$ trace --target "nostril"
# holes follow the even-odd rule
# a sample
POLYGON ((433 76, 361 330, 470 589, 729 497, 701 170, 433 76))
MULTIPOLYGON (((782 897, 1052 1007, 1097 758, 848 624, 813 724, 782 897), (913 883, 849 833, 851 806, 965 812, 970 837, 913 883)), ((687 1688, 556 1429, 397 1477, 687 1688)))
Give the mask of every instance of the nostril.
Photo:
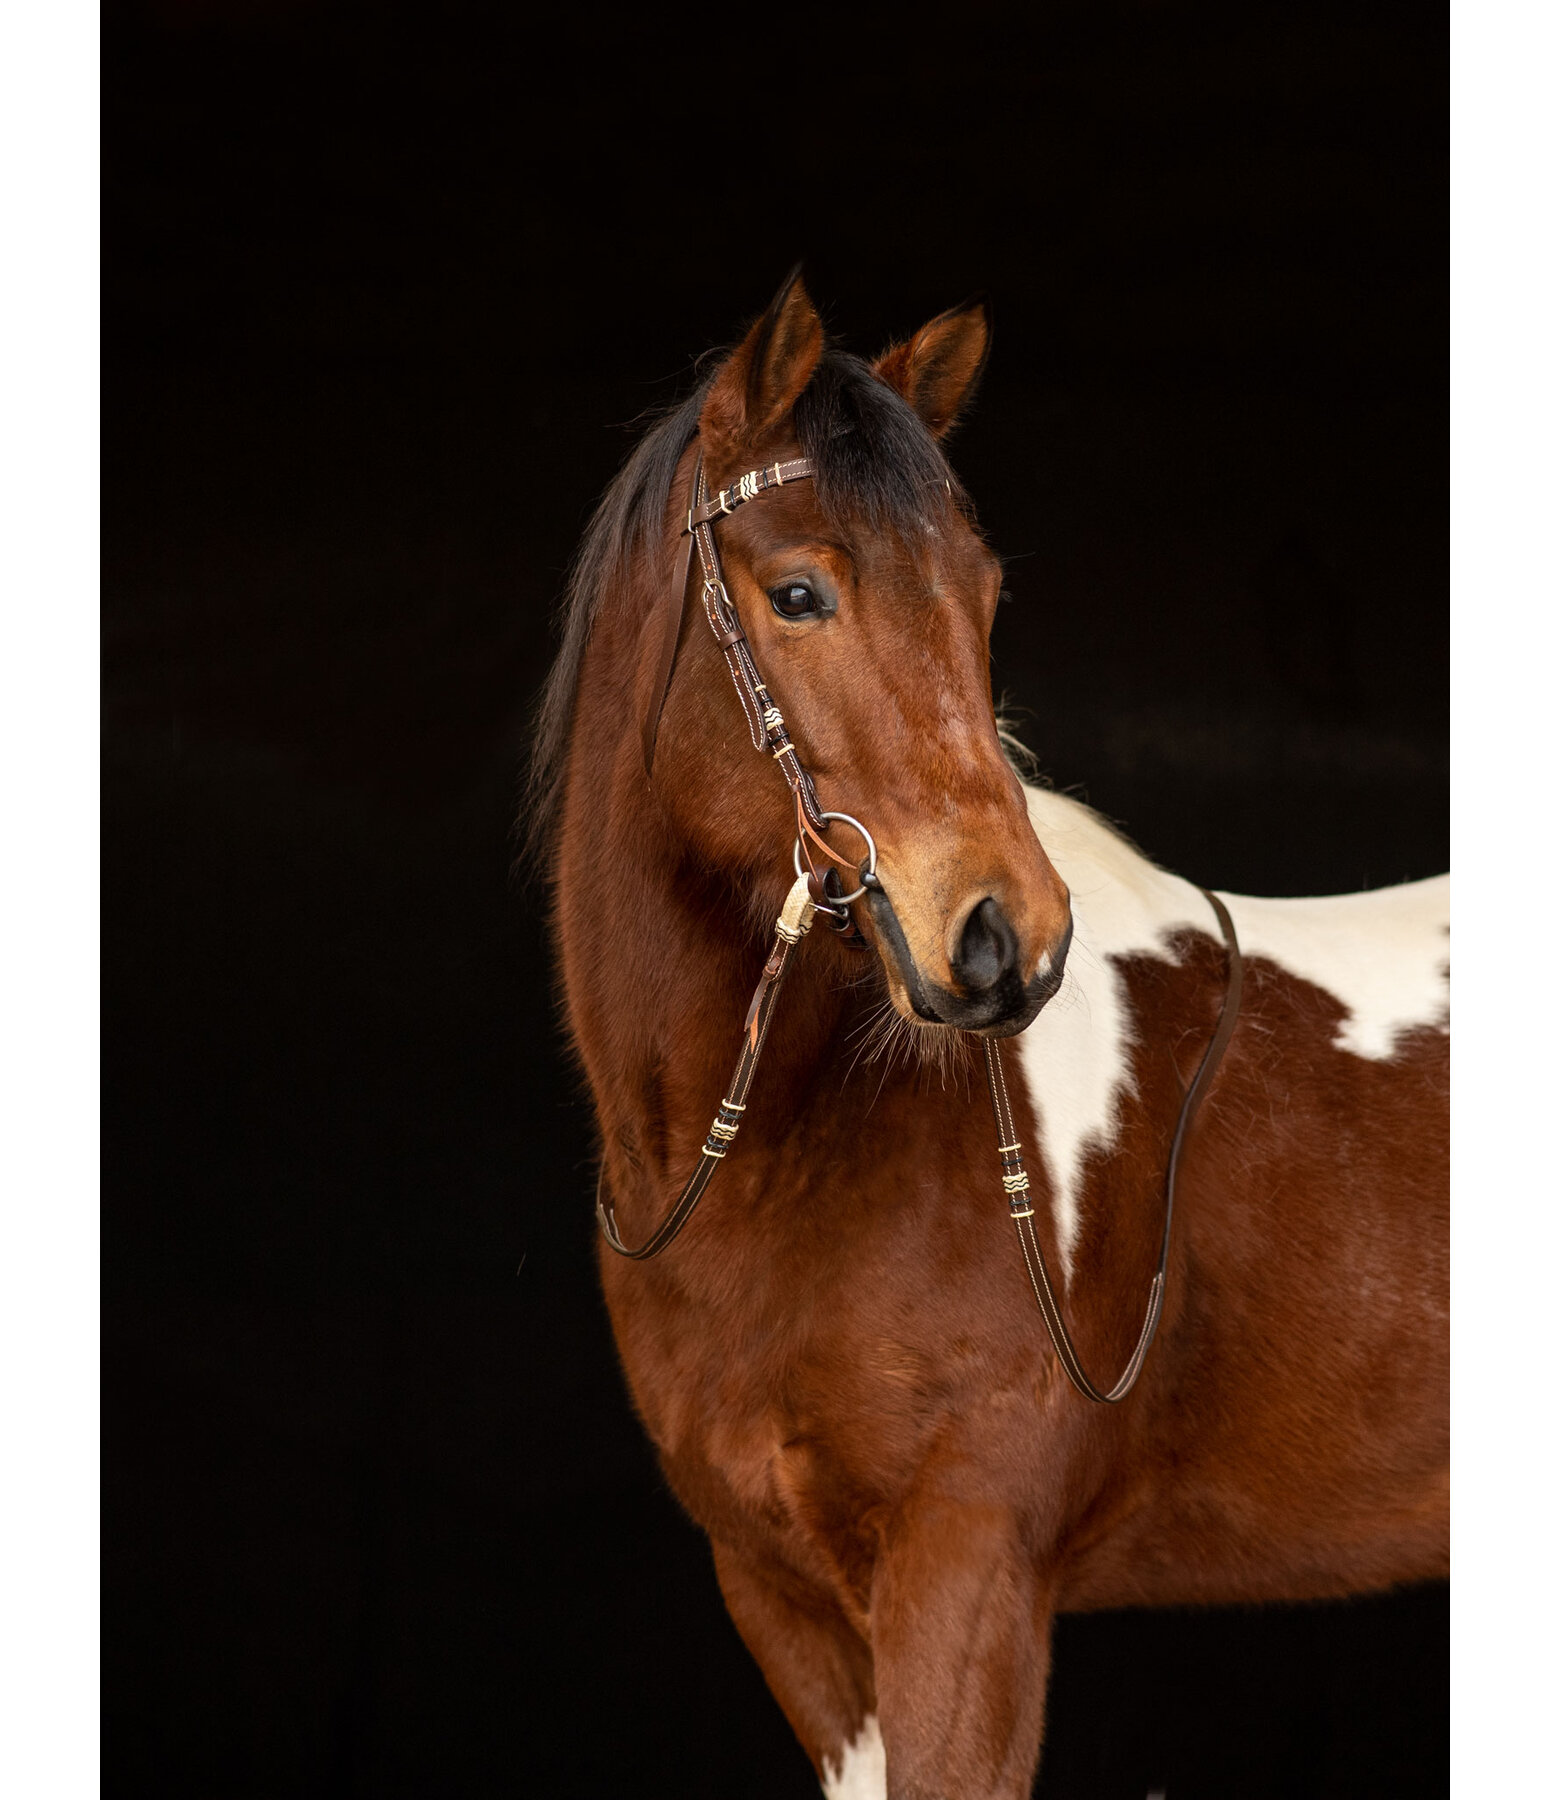
POLYGON ((952 972, 959 985, 969 993, 989 993, 1018 963, 1018 941, 1014 928, 993 898, 987 897, 976 906, 964 924, 957 949, 951 960, 952 972))

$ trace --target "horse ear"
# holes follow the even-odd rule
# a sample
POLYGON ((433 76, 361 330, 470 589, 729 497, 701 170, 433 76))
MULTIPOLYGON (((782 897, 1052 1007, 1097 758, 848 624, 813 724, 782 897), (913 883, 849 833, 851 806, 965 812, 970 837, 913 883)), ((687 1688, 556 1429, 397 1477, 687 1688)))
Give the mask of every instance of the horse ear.
POLYGON ((788 414, 814 374, 824 347, 823 327, 797 270, 792 271, 766 312, 723 365, 705 399, 701 415, 702 434, 727 446, 759 439, 788 414))
POLYGON ((920 329, 907 343, 893 346, 873 364, 873 374, 900 393, 936 437, 944 437, 975 390, 988 357, 991 334, 989 308, 983 301, 973 300, 942 314, 920 329))

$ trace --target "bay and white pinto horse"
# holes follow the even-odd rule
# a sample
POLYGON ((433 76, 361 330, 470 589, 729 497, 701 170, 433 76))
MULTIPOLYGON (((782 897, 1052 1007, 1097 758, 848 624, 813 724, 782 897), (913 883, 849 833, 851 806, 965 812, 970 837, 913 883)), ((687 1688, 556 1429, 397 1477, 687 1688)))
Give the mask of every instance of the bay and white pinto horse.
POLYGON ((998 1171, 990 1095, 972 1057, 939 1081, 975 1033, 999 1038, 1033 1215, 1082 1362, 1107 1387, 1134 1345, 1157 1259, 1166 1171, 1183 1094, 1216 1029, 1230 970, 1218 921, 1200 889, 1155 867, 1085 807, 1019 780, 994 719, 988 650, 1002 576, 939 446, 984 363, 989 327, 975 306, 947 313, 870 364, 834 349, 795 279, 740 345, 642 441, 600 506, 579 556, 534 768, 533 836, 550 853, 566 1021, 597 1111, 601 1184, 623 1244, 648 1241, 703 1154, 721 1171, 691 1225, 651 1262, 600 1253, 604 1292, 630 1393, 676 1494, 708 1536, 727 1607, 831 1796, 1025 1800, 1038 1762, 1052 1620, 1057 1611, 1342 1596, 1445 1573, 1448 1553, 1447 1260, 1448 880, 1341 897, 1279 900, 1225 894, 1243 952, 1242 1013, 1181 1155, 1168 1294, 1144 1376, 1121 1405, 1093 1406, 1067 1382, 1036 1309, 998 1171), (785 985, 748 1104, 723 1107, 730 1059, 760 1026, 749 1006, 791 878, 793 757, 823 804, 864 820, 876 842, 875 883, 854 903, 865 954, 815 927, 785 985), (695 474, 723 501, 705 607, 682 607, 695 474), (877 1019, 925 1055, 896 1071, 855 1053, 877 1019))

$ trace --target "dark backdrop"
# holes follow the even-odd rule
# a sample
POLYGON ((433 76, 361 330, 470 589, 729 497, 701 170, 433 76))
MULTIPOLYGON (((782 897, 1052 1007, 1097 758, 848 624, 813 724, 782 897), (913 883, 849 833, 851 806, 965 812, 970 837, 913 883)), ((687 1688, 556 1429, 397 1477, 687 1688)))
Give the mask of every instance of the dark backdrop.
MULTIPOLYGON (((541 899, 508 879, 525 729, 566 559, 640 412, 678 393, 699 351, 730 340, 798 256, 833 325, 866 350, 980 289, 998 321, 990 377, 954 455, 1010 572, 996 665, 1048 775, 1116 817, 1157 860, 1236 891, 1323 892, 1423 876, 1445 866, 1445 10, 1101 5, 944 9, 932 20, 782 7, 609 15, 582 6, 529 27, 442 5, 419 13, 190 2, 110 11, 106 32, 105 929, 108 1791, 166 1796, 810 1795, 812 1778, 720 1607, 705 1546, 667 1493, 625 1401, 593 1272, 588 1107, 558 1043, 541 899)), ((1443 1791, 1446 1594, 1436 1589, 1344 1606, 1238 1615, 1148 1615, 1061 1623, 1042 1796, 1413 1795, 1443 1791)))

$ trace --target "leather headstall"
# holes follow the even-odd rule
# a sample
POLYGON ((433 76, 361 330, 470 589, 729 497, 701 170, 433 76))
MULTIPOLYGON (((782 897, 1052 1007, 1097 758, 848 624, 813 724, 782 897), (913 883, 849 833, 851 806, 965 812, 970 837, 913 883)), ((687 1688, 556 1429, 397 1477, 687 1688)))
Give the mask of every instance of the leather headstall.
POLYGON ((675 563, 656 675, 643 723, 643 759, 648 776, 652 773, 661 714, 672 679, 683 630, 693 562, 697 555, 701 576, 701 605, 713 638, 723 654, 756 751, 773 755, 794 801, 801 856, 816 909, 825 916, 831 930, 852 948, 866 948, 850 907, 836 900, 844 885, 835 867, 861 868, 838 854, 824 836, 829 820, 819 802, 811 776, 802 763, 782 715, 760 673, 724 578, 713 525, 760 495, 813 477, 813 463, 805 457, 777 461, 765 468, 746 472, 734 483, 713 495, 707 490, 703 451, 696 454, 680 548, 675 563))

